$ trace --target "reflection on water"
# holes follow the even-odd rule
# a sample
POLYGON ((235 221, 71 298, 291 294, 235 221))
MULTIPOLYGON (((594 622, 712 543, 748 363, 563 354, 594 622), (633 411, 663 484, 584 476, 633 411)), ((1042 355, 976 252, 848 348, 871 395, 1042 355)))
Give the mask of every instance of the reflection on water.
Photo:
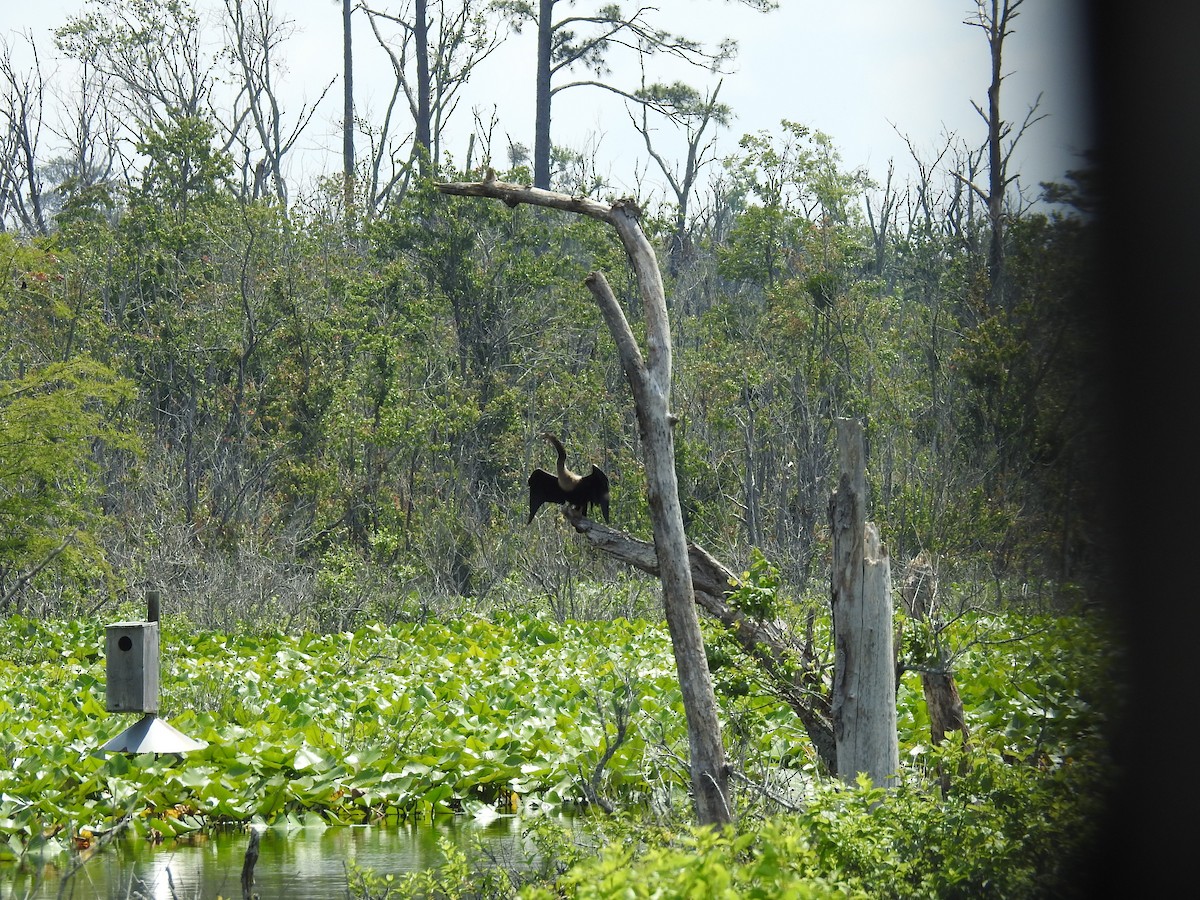
MULTIPOLYGON (((416 871, 438 865, 443 860, 437 844, 445 836, 470 854, 476 840, 503 859, 520 840, 522 820, 515 816, 503 816, 487 822, 466 817, 428 823, 266 830, 262 833, 259 858, 255 871, 255 890, 263 899, 318 900, 346 896, 346 866, 351 863, 383 874, 416 871)), ((114 897, 135 900, 182 900, 186 898, 241 897, 240 874, 249 833, 239 830, 200 835, 155 846, 144 840, 120 840, 96 857, 66 883, 61 878, 70 861, 61 856, 40 868, 44 877, 33 894, 36 865, 21 872, 0 868, 0 898, 45 899, 61 896, 84 900, 109 900, 114 897)))

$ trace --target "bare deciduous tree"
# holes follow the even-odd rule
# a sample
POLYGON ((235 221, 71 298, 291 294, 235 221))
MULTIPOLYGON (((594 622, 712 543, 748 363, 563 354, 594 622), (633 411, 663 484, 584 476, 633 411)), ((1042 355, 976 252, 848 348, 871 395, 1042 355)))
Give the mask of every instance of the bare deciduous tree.
POLYGON ((1009 165, 1014 149, 1028 128, 1045 117, 1037 113, 1041 96, 1032 104, 1020 126, 1014 131, 1013 123, 1004 121, 1000 108, 1002 82, 1005 76, 1002 67, 1002 55, 1005 38, 1012 33, 1011 26, 1025 0, 976 0, 976 12, 963 23, 978 28, 985 33, 989 48, 991 71, 986 111, 977 102, 972 104, 986 125, 988 134, 984 145, 988 161, 988 183, 986 188, 979 185, 972 176, 959 175, 986 206, 990 232, 988 254, 990 305, 1003 305, 1005 293, 1005 261, 1004 240, 1007 192, 1010 185, 1019 177, 1015 174, 1009 175, 1009 165))
POLYGON ((91 66, 111 80, 115 98, 123 106, 125 127, 135 139, 152 126, 161 130, 185 118, 207 119, 212 98, 214 62, 201 48, 200 21, 191 4, 183 0, 144 0, 133 5, 119 0, 88 0, 88 12, 68 19, 68 24, 55 31, 58 46, 68 55, 91 66))
POLYGON ((453 3, 424 0, 413 0, 396 13, 364 6, 377 41, 388 55, 396 79, 380 126, 371 132, 371 161, 369 203, 374 210, 382 206, 405 180, 414 160, 419 168, 427 166, 435 172, 441 160, 441 135, 458 104, 461 92, 476 67, 499 47, 503 35, 490 31, 479 0, 459 0, 453 3), (395 137, 397 108, 403 99, 413 123, 413 130, 399 141, 395 137), (380 25, 388 21, 399 29, 398 34, 386 34, 380 25))
POLYGON ((657 166, 675 195, 676 205, 674 231, 668 257, 668 272, 674 277, 691 254, 688 226, 690 203, 697 179, 703 168, 714 160, 715 128, 728 125, 732 117, 731 109, 717 100, 722 84, 718 83, 711 93, 703 95, 688 85, 678 82, 671 85, 657 84, 645 85, 636 94, 639 101, 640 116, 630 109, 629 114, 635 128, 642 136, 648 154, 657 166), (651 110, 683 134, 686 146, 686 156, 682 166, 668 162, 655 147, 650 117, 651 110), (714 133, 709 132, 709 125, 714 126, 714 133))
POLYGON ((568 211, 603 221, 613 227, 623 243, 639 286, 646 324, 646 353, 641 350, 627 319, 603 273, 591 272, 586 281, 615 341, 622 366, 633 395, 644 454, 648 498, 659 576, 662 584, 667 625, 671 637, 688 725, 692 785, 698 820, 701 824, 720 824, 733 820, 728 801, 728 775, 716 702, 694 600, 694 590, 678 492, 670 404, 672 348, 670 326, 662 281, 654 249, 639 226, 640 211, 630 199, 607 203, 497 181, 492 172, 484 182, 436 185, 442 193, 499 199, 512 206, 523 203, 568 211))
POLYGON ((65 150, 46 167, 57 183, 57 205, 65 206, 75 203, 83 207, 113 206, 111 193, 120 158, 118 154, 118 134, 120 126, 108 101, 110 90, 106 78, 85 62, 80 68, 74 89, 66 93, 59 104, 64 114, 54 132, 65 150))
POLYGON ((891 232, 895 225, 895 214, 900 197, 893 185, 894 173, 894 163, 889 161, 887 175, 877 213, 869 193, 864 196, 865 208, 869 226, 871 231, 874 256, 873 274, 877 277, 884 277, 887 267, 887 252, 891 237, 891 232))
POLYGON ((29 71, 19 71, 13 60, 9 46, 0 37, 0 157, 0 228, 12 216, 25 231, 42 235, 47 234, 47 223, 43 208, 43 183, 37 167, 38 147, 42 130, 45 87, 36 46, 30 38, 29 43, 33 51, 33 65, 29 71))
POLYGON ((279 66, 277 50, 291 35, 291 22, 277 19, 271 0, 224 0, 227 53, 239 87, 224 149, 239 148, 243 195, 252 200, 271 195, 286 203, 287 187, 283 174, 283 160, 296 143, 331 84, 327 85, 314 103, 302 107, 291 127, 284 125, 285 112, 281 107, 275 81, 279 66))

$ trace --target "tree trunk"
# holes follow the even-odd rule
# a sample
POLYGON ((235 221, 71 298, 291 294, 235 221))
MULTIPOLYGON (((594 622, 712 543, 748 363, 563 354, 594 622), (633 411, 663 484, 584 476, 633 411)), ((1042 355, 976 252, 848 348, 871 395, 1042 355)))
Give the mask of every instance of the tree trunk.
POLYGON ((414 37, 417 72, 417 110, 414 139, 418 156, 418 166, 423 173, 428 175, 432 159, 431 94, 431 78, 430 74, 427 5, 427 0, 416 0, 414 8, 414 37))
POLYGON ((756 451, 758 439, 755 414, 755 399, 754 392, 743 373, 742 399, 746 413, 742 423, 743 440, 745 448, 745 472, 743 477, 745 501, 745 516, 747 541, 750 546, 761 546, 762 542, 760 527, 760 493, 757 472, 758 459, 756 451))
POLYGON ((551 76, 553 37, 553 8, 556 0, 539 0, 538 30, 536 70, 534 157, 533 185, 544 190, 550 189, 550 158, 552 146, 550 132, 551 108, 551 76))
POLYGON ((484 182, 436 185, 442 193, 499 198, 512 207, 522 202, 569 211, 604 221, 616 230, 624 246, 639 285, 646 323, 646 355, 642 354, 629 323, 602 272, 592 272, 586 280, 612 334, 633 396, 643 444, 649 504, 665 607, 687 719, 693 792, 699 824, 723 824, 733 820, 728 798, 728 776, 714 691, 694 602, 694 594, 675 471, 672 420, 669 409, 671 378, 671 334, 662 280, 655 253, 639 224, 640 211, 631 200, 619 200, 611 204, 497 181, 490 169, 484 182))
POLYGON ((854 784, 860 772, 867 774, 875 786, 893 785, 899 769, 895 698, 895 676, 890 565, 874 524, 865 521, 866 488, 863 431, 858 421, 837 418, 837 435, 842 469, 838 487, 831 498, 829 507, 833 548, 831 584, 835 650, 835 670, 832 697, 833 726, 837 749, 837 773, 847 784, 854 784))
POLYGON ((342 6, 343 28, 343 79, 344 83, 343 138, 344 200, 347 229, 352 230, 354 219, 355 173, 354 120, 353 87, 353 61, 351 16, 353 9, 352 0, 343 0, 342 6))
POLYGON ((989 224, 991 229, 988 258, 989 264, 989 298, 993 308, 1003 303, 1005 271, 1004 234, 1004 198, 1006 182, 1006 170, 1001 142, 1004 131, 1000 111, 1000 95, 1002 79, 1002 49, 1008 18, 1008 0, 1004 0, 1002 11, 1001 0, 992 0, 991 26, 988 33, 991 67, 991 79, 988 90, 988 134, 989 192, 987 200, 989 224))
POLYGON ((1024 0, 976 0, 976 13, 964 23, 983 30, 989 45, 990 67, 987 110, 973 103, 974 107, 986 124, 988 132, 985 148, 988 162, 988 187, 986 192, 974 184, 974 173, 967 179, 958 176, 986 204, 990 235, 988 250, 988 268, 989 282, 987 300, 993 309, 1006 303, 1005 192, 1011 180, 1008 175, 1008 162, 1015 146, 1028 126, 1038 120, 1034 116, 1038 103, 1033 105, 1022 126, 1014 132, 1011 124, 1003 121, 1000 110, 1001 90, 1004 77, 1002 65, 1003 44, 1024 0), (1008 151, 1002 146, 1005 139, 1009 140, 1008 151))

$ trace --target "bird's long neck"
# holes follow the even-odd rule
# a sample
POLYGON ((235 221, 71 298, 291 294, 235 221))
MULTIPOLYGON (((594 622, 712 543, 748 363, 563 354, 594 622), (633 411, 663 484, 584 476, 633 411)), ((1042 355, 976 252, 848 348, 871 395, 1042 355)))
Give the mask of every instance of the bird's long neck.
POLYGON ((556 436, 549 434, 545 435, 546 440, 552 444, 555 449, 557 456, 557 474, 560 485, 565 489, 569 488, 572 484, 578 480, 578 476, 566 467, 566 453, 564 447, 556 436))

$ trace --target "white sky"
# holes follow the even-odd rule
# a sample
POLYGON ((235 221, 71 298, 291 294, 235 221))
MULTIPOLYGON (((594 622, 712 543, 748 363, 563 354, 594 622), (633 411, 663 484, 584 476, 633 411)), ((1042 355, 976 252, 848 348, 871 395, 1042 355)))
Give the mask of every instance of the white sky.
MULTIPOLYGON (((962 23, 974 10, 974 0, 783 0, 778 10, 765 16, 724 0, 656 0, 659 25, 712 45, 725 36, 737 39, 740 50, 735 72, 726 78, 720 98, 733 109, 736 119, 719 139, 722 153, 731 153, 742 133, 777 129, 783 117, 829 133, 847 168, 864 167, 881 182, 892 159, 902 181, 912 170, 908 151, 898 132, 908 136, 924 155, 931 156, 950 132, 975 145, 982 143, 985 126, 970 102, 985 104, 990 62, 983 31, 962 23)), ((1040 180, 1062 180, 1065 170, 1081 166, 1080 152, 1089 147, 1090 107, 1080 0, 1024 0, 1005 46, 1002 114, 1019 122, 1040 92, 1043 118, 1022 139, 1013 161, 1022 183, 1033 191, 1040 180)), ((448 126, 445 146, 462 162, 474 104, 489 113, 495 103, 499 120, 497 156, 502 157, 504 134, 532 148, 534 82, 533 35, 513 35, 476 73, 470 93, 448 126)), ((621 186, 632 186, 635 168, 645 166, 645 152, 617 97, 598 89, 576 88, 556 94, 552 135, 556 144, 596 151, 600 170, 621 186)), ((289 69, 283 90, 294 112, 341 72, 340 2, 336 0, 277 0, 278 13, 294 22, 295 33, 283 50, 289 69)), ((0 25, 18 61, 22 34, 35 36, 47 76, 59 65, 49 31, 85 9, 84 0, 0 0, 4 10, 0 25)), ((361 13, 355 13, 356 99, 360 114, 378 120, 392 81, 390 66, 361 13)), ((326 174, 340 169, 340 86, 334 86, 306 135, 306 166, 326 174)), ((686 67, 649 73, 663 80, 683 79, 704 88, 704 73, 686 67)), ((616 71, 610 80, 632 88, 637 85, 638 73, 616 71)), ((220 8, 220 0, 194 0, 200 10, 220 8)), ((684 148, 662 147, 667 157, 682 157, 684 148)))

